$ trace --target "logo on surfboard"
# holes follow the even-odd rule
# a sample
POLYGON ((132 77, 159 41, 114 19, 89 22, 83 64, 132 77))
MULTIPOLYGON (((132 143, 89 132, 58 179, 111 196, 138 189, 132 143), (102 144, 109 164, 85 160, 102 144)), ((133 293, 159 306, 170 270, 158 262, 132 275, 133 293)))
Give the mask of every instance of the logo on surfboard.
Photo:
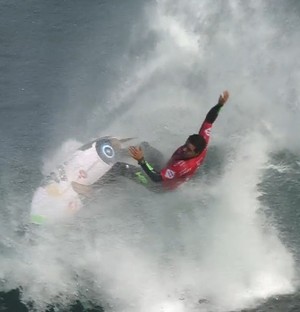
POLYGON ((113 158, 115 154, 114 149, 112 148, 113 147, 107 144, 106 144, 102 146, 102 151, 104 155, 108 158, 113 158))

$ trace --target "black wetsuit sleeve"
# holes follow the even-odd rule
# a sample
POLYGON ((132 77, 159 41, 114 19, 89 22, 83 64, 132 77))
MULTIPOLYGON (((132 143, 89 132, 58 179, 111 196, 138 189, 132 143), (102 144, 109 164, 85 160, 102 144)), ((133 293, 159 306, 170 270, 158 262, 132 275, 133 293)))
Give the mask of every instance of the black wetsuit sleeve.
POLYGON ((210 110, 206 116, 205 121, 203 122, 207 122, 213 124, 216 119, 218 116, 220 110, 223 106, 222 104, 218 104, 216 105, 212 108, 210 110))
POLYGON ((149 177, 153 182, 162 182, 163 180, 161 174, 154 169, 146 160, 142 159, 142 160, 138 162, 140 166, 141 166, 144 171, 149 177))

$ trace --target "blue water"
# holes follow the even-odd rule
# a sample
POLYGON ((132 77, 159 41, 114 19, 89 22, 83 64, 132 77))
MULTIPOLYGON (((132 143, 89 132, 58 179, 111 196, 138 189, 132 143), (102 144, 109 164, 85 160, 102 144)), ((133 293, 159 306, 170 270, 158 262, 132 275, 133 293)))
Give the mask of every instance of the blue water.
POLYGON ((171 311, 300 311, 298 283, 300 252, 299 174, 300 170, 299 109, 300 46, 299 41, 299 1, 267 3, 263 1, 248 2, 172 1, 68 1, 4 1, 0 5, 1 46, 0 59, 0 120, 0 214, 0 311, 171 311), (70 142, 85 142, 100 135, 135 136, 151 142, 168 156, 190 133, 197 131, 207 110, 216 102, 219 92, 227 87, 231 93, 230 101, 217 120, 207 160, 200 173, 177 193, 158 196, 129 183, 107 190, 102 200, 94 204, 67 225, 43 229, 33 240, 29 216, 32 195, 53 159, 70 142))

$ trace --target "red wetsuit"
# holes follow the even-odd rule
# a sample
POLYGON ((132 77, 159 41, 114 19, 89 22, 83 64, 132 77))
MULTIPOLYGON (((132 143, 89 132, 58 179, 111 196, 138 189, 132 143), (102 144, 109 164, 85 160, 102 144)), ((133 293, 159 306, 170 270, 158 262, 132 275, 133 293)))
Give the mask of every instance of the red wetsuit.
POLYGON ((205 158, 207 152, 207 148, 210 137, 211 130, 212 126, 218 115, 219 110, 222 106, 221 104, 217 104, 209 111, 199 131, 199 135, 200 135, 205 139, 206 145, 205 149, 197 156, 193 158, 187 159, 178 159, 177 155, 179 155, 184 146, 179 147, 174 153, 171 158, 168 162, 166 166, 160 172, 156 172, 147 161, 143 160, 139 163, 142 167, 146 174, 150 177, 152 181, 157 182, 161 182, 163 187, 167 189, 173 189, 177 187, 184 182, 188 180, 192 177, 203 162, 205 158))
POLYGON ((168 162, 166 167, 162 169, 160 173, 162 180, 164 186, 171 189, 175 188, 192 177, 203 162, 205 158, 207 151, 207 145, 209 141, 212 124, 206 121, 204 121, 199 131, 199 135, 203 136, 206 142, 206 146, 204 150, 197 156, 193 158, 185 160, 176 160, 176 154, 180 153, 183 147, 179 147, 174 153, 171 158, 168 162))

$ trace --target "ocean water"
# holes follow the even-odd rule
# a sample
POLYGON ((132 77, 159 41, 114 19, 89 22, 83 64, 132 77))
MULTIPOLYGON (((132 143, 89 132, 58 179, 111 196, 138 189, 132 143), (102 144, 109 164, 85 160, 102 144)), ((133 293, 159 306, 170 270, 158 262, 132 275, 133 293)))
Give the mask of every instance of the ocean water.
POLYGON ((0 58, 0 134, 1 145, 0 154, 0 311, 110 311, 114 312, 271 311, 300 311, 299 281, 300 241, 299 183, 300 169, 299 119, 300 89, 299 1, 211 1, 207 0, 107 1, 54 0, 50 1, 29 1, 2 0, 0 4, 1 45, 0 58), (197 176, 175 192, 156 195, 128 181, 103 189, 95 201, 66 223, 33 227, 29 222, 30 204, 33 193, 45 173, 76 146, 98 136, 111 135, 122 137, 133 136, 151 143, 168 156, 192 133, 197 132, 207 112, 217 101, 219 93, 228 88, 231 97, 215 123, 207 159, 197 176))

